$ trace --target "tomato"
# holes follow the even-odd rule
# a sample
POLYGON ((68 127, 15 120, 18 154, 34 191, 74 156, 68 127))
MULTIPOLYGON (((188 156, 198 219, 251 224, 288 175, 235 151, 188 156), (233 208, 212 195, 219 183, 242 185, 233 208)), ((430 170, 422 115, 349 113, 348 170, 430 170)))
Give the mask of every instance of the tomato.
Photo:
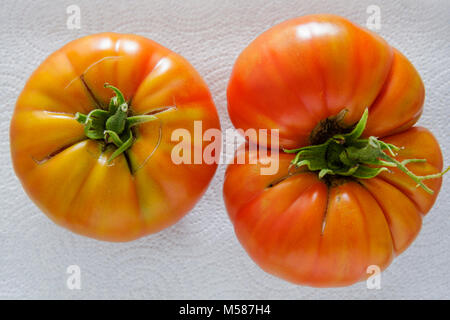
MULTIPOLYGON (((438 142, 428 129, 413 126, 423 112, 424 86, 418 73, 406 58, 377 35, 361 28, 341 17, 332 15, 311 15, 290 20, 273 27, 254 40, 239 56, 234 66, 227 91, 229 116, 235 127, 243 129, 279 129, 279 157, 263 156, 248 146, 260 142, 250 135, 246 147, 237 152, 256 162, 240 164, 235 161, 227 167, 224 186, 225 204, 239 240, 252 259, 265 271, 294 283, 320 287, 346 286, 368 278, 368 266, 375 265, 382 270, 414 240, 420 230, 423 216, 431 209, 441 187, 443 160, 438 142), (260 172, 271 158, 279 167, 275 174, 265 176, 260 172)), ((270 145, 261 142, 260 149, 270 145)))
MULTIPOLYGON (((203 130, 220 128, 218 116, 209 91, 205 83, 191 65, 183 58, 151 40, 136 35, 109 33, 88 36, 71 42, 49 56, 30 77, 17 101, 10 128, 11 152, 15 171, 28 195, 54 222, 82 235, 109 241, 128 241, 159 231, 176 222, 194 206, 206 189, 218 164, 175 164, 171 159, 171 151, 178 142, 171 139, 174 130, 182 128, 193 134, 195 120, 201 121, 203 130)), ((201 142, 190 148, 204 148, 206 144, 201 142)))

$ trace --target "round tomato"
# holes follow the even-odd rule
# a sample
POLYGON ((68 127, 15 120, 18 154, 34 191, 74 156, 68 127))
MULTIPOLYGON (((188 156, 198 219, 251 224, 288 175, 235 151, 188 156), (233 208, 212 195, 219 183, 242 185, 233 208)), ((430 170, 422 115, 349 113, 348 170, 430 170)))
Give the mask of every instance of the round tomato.
MULTIPOLYGON (((28 195, 53 221, 79 234, 108 241, 128 241, 160 230, 176 222, 194 206, 206 189, 218 164, 175 164, 171 158, 172 149, 179 142, 171 140, 173 131, 182 128, 193 135, 195 120, 201 121, 203 130, 220 127, 217 113, 206 84, 188 62, 180 56, 152 41, 136 35, 109 33, 88 36, 71 42, 48 57, 31 76, 18 99, 10 127, 11 152, 15 171, 28 195)), ((201 142, 191 146, 192 152, 207 145, 201 142)))
MULTIPOLYGON (((443 162, 439 144, 427 129, 413 126, 421 114, 424 100, 424 86, 418 73, 407 59, 378 36, 340 17, 331 15, 311 15, 287 21, 263 33, 244 50, 236 61, 228 87, 228 111, 234 126, 243 129, 279 129, 279 157, 262 156, 253 148, 242 148, 247 160, 254 159, 255 163, 230 164, 225 174, 224 195, 227 209, 239 240, 254 261, 266 271, 294 283, 328 287, 349 285, 369 277, 368 266, 375 265, 382 270, 413 241, 421 228, 422 218, 432 207, 440 188, 443 162), (274 175, 263 175, 260 169, 267 166, 268 160, 276 161, 278 169, 274 175)), ((249 134, 249 145, 259 142, 249 134)), ((259 147, 274 145, 261 143, 259 147)))

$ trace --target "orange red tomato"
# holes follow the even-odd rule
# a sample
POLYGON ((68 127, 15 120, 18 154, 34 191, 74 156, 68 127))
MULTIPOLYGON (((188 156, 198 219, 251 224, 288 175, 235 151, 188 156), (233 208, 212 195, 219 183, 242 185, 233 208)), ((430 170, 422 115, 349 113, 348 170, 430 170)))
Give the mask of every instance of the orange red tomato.
MULTIPOLYGON (((176 222, 192 208, 206 189, 218 164, 174 164, 171 159, 171 151, 178 142, 171 139, 171 135, 174 130, 182 128, 193 134, 194 120, 202 121, 203 129, 220 128, 218 116, 209 91, 205 83, 189 63, 180 56, 152 41, 142 37, 128 34, 102 33, 81 38, 66 45, 48 57, 31 76, 18 99, 12 120, 10 132, 12 157, 15 170, 25 190, 37 205, 55 222, 77 233, 99 239, 113 241, 128 241, 160 230, 176 222), (107 110, 111 100, 116 94, 105 83, 118 88, 124 96, 128 118, 152 115, 155 119, 130 128, 132 145, 114 158, 110 156, 119 148, 112 141, 113 136, 97 139, 87 138, 86 124, 75 119, 88 115, 97 123, 91 110, 107 110)), ((130 136, 126 134, 119 137, 124 143, 130 136)), ((207 144, 200 142, 198 146, 203 149, 207 144)), ((104 129, 105 124, 101 123, 98 129, 104 129)))
MULTIPOLYGON (((235 64, 228 86, 228 109, 231 120, 236 128, 279 129, 280 143, 279 169, 275 175, 262 175, 260 169, 265 166, 265 159, 258 156, 255 151, 244 148, 247 158, 258 158, 257 164, 230 164, 225 174, 224 193, 225 203, 239 240, 254 261, 266 271, 292 282, 322 287, 351 285, 368 277, 367 268, 373 264, 385 269, 392 260, 409 246, 420 230, 423 216, 431 209, 441 186, 442 155, 438 143, 430 131, 414 125, 423 110, 424 88, 421 78, 411 63, 399 52, 374 33, 363 29, 341 17, 330 15, 311 15, 290 20, 275 26, 258 37, 240 55, 235 64), (347 155, 349 151, 340 136, 349 132, 362 117, 368 107, 368 120, 361 138, 383 146, 390 144, 400 147, 393 160, 402 163, 417 176, 437 175, 425 182, 430 192, 416 186, 417 182, 401 168, 390 168, 369 180, 329 173, 320 179, 316 171, 296 166, 295 154, 281 152, 286 149, 299 149, 306 146, 321 144, 333 138, 338 149, 347 155), (407 159, 423 159, 408 164, 407 159)), ((259 143, 251 138, 249 143, 259 143)))

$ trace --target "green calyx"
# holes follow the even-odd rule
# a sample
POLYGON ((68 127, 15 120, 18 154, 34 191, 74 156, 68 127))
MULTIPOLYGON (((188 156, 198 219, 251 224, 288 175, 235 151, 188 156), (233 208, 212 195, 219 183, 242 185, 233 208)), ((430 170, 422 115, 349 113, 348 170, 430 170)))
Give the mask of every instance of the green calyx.
POLYGON ((134 126, 157 119, 154 115, 145 115, 129 116, 130 111, 129 106, 120 90, 110 84, 105 84, 104 87, 113 90, 116 95, 110 99, 108 110, 98 109, 94 109, 87 115, 77 112, 75 118, 78 122, 84 125, 84 132, 87 137, 94 140, 103 140, 108 144, 113 144, 117 147, 108 160, 109 164, 118 156, 127 150, 133 145, 134 141, 133 131, 130 129, 134 126))
POLYGON ((351 177, 362 179, 369 179, 374 177, 384 171, 389 171, 388 167, 396 167, 405 173, 427 192, 431 194, 434 192, 422 182, 423 180, 437 178, 449 171, 450 167, 443 172, 425 176, 418 176, 411 172, 406 166, 408 163, 426 162, 426 159, 408 159, 400 162, 394 158, 396 156, 395 151, 401 150, 396 146, 382 141, 372 136, 366 139, 360 139, 361 136, 366 126, 368 117, 368 109, 366 109, 362 117, 355 127, 351 132, 344 134, 337 134, 328 139, 325 143, 317 145, 308 146, 301 148, 283 151, 287 153, 296 153, 295 157, 292 161, 292 165, 298 167, 307 166, 310 171, 317 171, 320 178, 330 175, 335 175, 351 177), (386 150, 389 154, 385 153, 386 150))

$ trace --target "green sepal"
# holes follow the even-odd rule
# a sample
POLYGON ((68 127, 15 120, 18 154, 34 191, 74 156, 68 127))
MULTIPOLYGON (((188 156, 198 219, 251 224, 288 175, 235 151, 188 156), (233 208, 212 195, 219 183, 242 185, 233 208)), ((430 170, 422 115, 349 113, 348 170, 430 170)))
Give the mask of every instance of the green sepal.
POLYGON ((117 133, 113 131, 109 130, 105 130, 104 133, 104 137, 106 142, 109 143, 113 143, 118 147, 120 147, 123 143, 123 142, 117 133))
POLYGON ((319 178, 323 178, 327 175, 336 175, 352 177, 360 179, 370 179, 375 177, 383 171, 388 171, 388 167, 396 167, 405 173, 427 192, 431 194, 433 191, 423 183, 423 180, 436 178, 440 177, 448 171, 450 167, 443 172, 425 176, 418 176, 411 172, 406 166, 409 163, 416 163, 425 162, 425 159, 406 159, 401 162, 395 159, 395 152, 401 150, 397 146, 382 141, 373 136, 366 139, 360 139, 368 120, 368 109, 365 110, 361 118, 351 132, 344 134, 337 134, 330 138, 323 144, 310 146, 289 150, 283 150, 287 153, 297 153, 291 164, 298 167, 307 166, 310 171, 318 171, 319 178))
POLYGON ((157 120, 158 118, 152 115, 139 115, 135 116, 132 116, 127 118, 127 124, 130 128, 137 125, 151 121, 157 120))
POLYGON ((96 140, 103 140, 108 144, 113 143, 117 148, 106 162, 110 163, 121 154, 129 149, 134 144, 134 139, 132 127, 151 121, 156 120, 160 120, 160 131, 157 145, 152 153, 156 150, 161 140, 161 120, 154 115, 138 115, 128 117, 128 105, 119 89, 106 83, 104 87, 115 91, 115 96, 111 98, 108 106, 108 110, 98 109, 93 110, 87 115, 77 112, 75 115, 75 120, 83 125, 85 134, 88 138, 96 140))
POLYGON ((84 125, 86 123, 87 117, 87 116, 79 112, 78 111, 75 115, 75 119, 78 120, 76 121, 84 125))
POLYGON ((128 128, 125 135, 124 136, 121 140, 124 141, 113 153, 110 157, 107 162, 108 164, 112 162, 113 160, 132 146, 133 142, 133 137, 132 133, 131 128, 128 128))
POLYGON ((115 114, 117 110, 118 106, 119 108, 118 100, 117 96, 113 96, 110 101, 108 110, 110 115, 110 116, 115 114))
POLYGON ((363 179, 370 179, 375 177, 379 174, 384 171, 388 171, 388 169, 384 167, 370 167, 363 165, 359 165, 357 169, 353 172, 352 176, 356 178, 363 179))
POLYGON ((121 91, 117 88, 109 84, 105 83, 104 86, 104 88, 106 88, 110 89, 114 91, 116 95, 116 99, 115 101, 117 106, 119 106, 124 103, 126 102, 124 97, 121 91))
POLYGON ((313 171, 320 170, 325 167, 327 167, 326 156, 327 149, 327 145, 318 145, 314 146, 305 147, 302 151, 298 152, 293 162, 299 166, 307 165, 309 170, 313 171), (301 158, 303 160, 300 162, 296 162, 301 158))
POLYGON ((126 121, 127 117, 128 107, 126 103, 123 103, 117 108, 116 113, 108 118, 106 122, 106 130, 110 130, 115 132, 120 135, 124 130, 125 129, 126 121))
POLYGON ((356 125, 353 130, 349 133, 337 136, 342 136, 346 142, 347 143, 351 143, 355 141, 360 138, 360 137, 364 131, 367 123, 369 113, 367 108, 366 108, 363 113, 362 117, 361 118, 356 125))
POLYGON ((104 110, 99 109, 95 109, 90 112, 87 116, 85 120, 85 124, 84 131, 86 136, 91 139, 103 139, 104 124, 108 116, 108 112, 104 110))

